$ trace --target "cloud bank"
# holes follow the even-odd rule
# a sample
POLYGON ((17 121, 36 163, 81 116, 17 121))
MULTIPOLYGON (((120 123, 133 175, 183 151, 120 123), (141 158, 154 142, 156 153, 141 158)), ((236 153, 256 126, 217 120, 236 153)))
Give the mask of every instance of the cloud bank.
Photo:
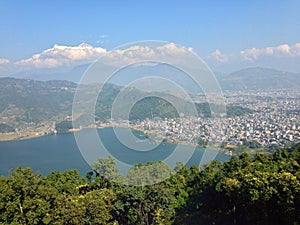
MULTIPOLYGON (((147 60, 153 58, 173 57, 173 59, 184 60, 185 54, 194 53, 193 48, 178 46, 173 43, 169 43, 158 46, 133 46, 122 49, 112 50, 110 51, 104 48, 94 46, 83 43, 76 46, 55 45, 51 48, 45 50, 28 58, 13 62, 5 58, 0 58, 0 75, 5 76, 19 72, 28 71, 38 69, 51 69, 63 67, 73 67, 94 62, 101 57, 105 56, 108 63, 116 66, 125 62, 129 64, 137 60, 147 60)), ((221 50, 217 49, 213 52, 204 58, 208 64, 214 69, 221 71, 231 71, 242 68, 254 66, 265 66, 275 68, 282 65, 282 68, 276 69, 287 69, 291 68, 300 72, 300 42, 293 45, 283 44, 271 47, 246 49, 235 53, 225 54, 221 50)))
MULTIPOLYGON (((132 46, 128 48, 109 51, 103 48, 99 47, 94 47, 85 43, 83 43, 77 46, 68 46, 56 45, 38 54, 33 55, 32 57, 15 62, 14 64, 18 66, 23 69, 38 68, 38 69, 45 68, 54 68, 64 66, 74 66, 93 62, 100 58, 100 57, 105 56, 107 60, 107 63, 112 64, 116 66, 121 62, 125 62, 129 64, 137 60, 146 60, 155 56, 162 56, 179 57, 184 55, 189 52, 193 52, 192 48, 187 48, 178 46, 173 43, 169 43, 161 46, 156 47, 142 46, 132 46)), ((2 62, 0 59, 0 63, 10 62, 2 58, 2 62)))
POLYGON ((255 48, 249 49, 242 51, 240 51, 240 57, 241 55, 242 59, 252 61, 256 60, 260 57, 265 56, 286 57, 291 57, 300 56, 300 43, 296 43, 295 45, 291 45, 291 46, 287 44, 283 44, 278 46, 273 47, 259 48, 261 49, 255 48))
POLYGON ((222 53, 219 49, 216 50, 207 56, 205 58, 208 65, 212 67, 213 70, 224 72, 232 72, 241 69, 249 67, 265 67, 299 73, 300 71, 300 43, 297 43, 293 45, 285 44, 281 44, 281 45, 262 48, 254 48, 242 50, 238 52, 227 54, 222 53))
POLYGON ((85 43, 83 43, 77 46, 68 46, 54 45, 54 47, 46 50, 39 54, 36 54, 29 58, 21 60, 15 63, 17 65, 32 68, 30 67, 39 68, 50 68, 62 66, 68 66, 75 65, 92 62, 94 61, 102 55, 106 53, 106 49, 98 47, 94 47, 85 43))

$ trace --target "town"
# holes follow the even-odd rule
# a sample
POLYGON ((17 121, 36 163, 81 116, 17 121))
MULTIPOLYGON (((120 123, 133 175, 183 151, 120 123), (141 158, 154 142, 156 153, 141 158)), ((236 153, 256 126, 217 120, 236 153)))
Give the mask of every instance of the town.
MULTIPOLYGON (((242 145, 247 145, 251 147, 283 147, 300 141, 300 112, 299 108, 300 102, 299 91, 274 90, 266 92, 230 92, 225 94, 227 104, 239 105, 254 110, 254 113, 242 116, 218 118, 187 117, 173 118, 162 118, 148 119, 131 123, 131 128, 142 130, 150 137, 157 140, 164 140, 170 142, 203 145, 210 143, 223 143, 222 146, 231 145, 235 146, 242 145)), ((119 126, 126 125, 127 121, 118 121, 119 126)), ((205 101, 200 97, 197 101, 205 101)))
MULTIPOLYGON (((203 147, 210 146, 215 149, 220 147, 225 153, 232 154, 232 150, 240 146, 255 148, 275 149, 291 145, 300 142, 300 90, 268 90, 270 91, 224 92, 224 100, 227 105, 241 106, 250 109, 251 113, 239 116, 233 116, 225 115, 222 117, 208 117, 204 116, 192 117, 182 115, 177 118, 148 118, 144 120, 140 120, 130 121, 126 120, 104 121, 100 119, 96 119, 96 124, 69 129, 68 127, 72 127, 72 115, 64 116, 63 120, 68 122, 66 127, 68 132, 75 132, 83 128, 99 128, 115 126, 127 127, 142 131, 148 137, 156 141, 161 141, 191 145, 203 147)), ((2 133, 0 140, 22 139, 58 133, 55 126, 58 123, 54 121, 49 121, 42 124, 30 124, 24 129, 19 129, 14 132, 2 133)), ((207 102, 207 96, 197 94, 192 96, 194 102, 199 103, 207 102)))

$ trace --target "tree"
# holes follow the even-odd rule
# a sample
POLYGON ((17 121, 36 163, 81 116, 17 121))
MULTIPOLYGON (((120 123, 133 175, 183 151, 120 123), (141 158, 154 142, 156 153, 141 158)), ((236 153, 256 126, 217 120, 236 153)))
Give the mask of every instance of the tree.
POLYGON ((53 224, 57 225, 62 224, 85 224, 86 220, 85 215, 85 211, 84 198, 81 196, 76 195, 72 196, 69 196, 65 193, 64 193, 59 195, 59 196, 55 201, 55 207, 53 208, 52 215, 53 224))
POLYGON ((97 163, 96 161, 92 166, 93 170, 95 171, 97 176, 102 178, 102 179, 106 181, 110 180, 114 180, 118 179, 119 176, 118 171, 116 164, 116 160, 111 156, 107 157, 109 158, 99 158, 97 163))
POLYGON ((28 224, 49 224, 51 221, 50 215, 53 204, 53 200, 56 198, 57 194, 56 190, 50 186, 48 186, 44 183, 40 174, 35 174, 31 169, 27 168, 24 169, 19 167, 15 171, 11 171, 8 178, 1 178, 0 193, 0 215, 0 221, 7 223, 28 224))
POLYGON ((114 202, 116 197, 113 191, 108 189, 103 189, 99 190, 96 190, 89 192, 85 195, 84 196, 85 212, 86 224, 107 224, 112 218, 111 211, 113 208, 113 204, 114 202))

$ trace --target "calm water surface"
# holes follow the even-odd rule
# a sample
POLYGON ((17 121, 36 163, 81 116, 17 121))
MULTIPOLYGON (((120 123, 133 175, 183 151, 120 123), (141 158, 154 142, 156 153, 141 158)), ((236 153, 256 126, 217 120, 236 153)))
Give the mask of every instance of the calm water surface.
MULTIPOLYGON (((19 166, 26 167, 30 167, 34 170, 46 175, 52 171, 52 170, 63 171, 70 169, 78 169, 82 176, 91 170, 89 165, 83 158, 77 146, 73 133, 67 133, 50 136, 46 136, 25 140, 10 141, 4 142, 0 142, 0 175, 7 175, 9 170, 19 166)), ((112 128, 106 128, 97 130, 105 146, 114 157, 127 162, 125 163, 133 164, 141 162, 144 163, 149 161, 162 160, 169 156, 175 149, 176 145, 171 143, 163 143, 153 150, 146 152, 139 152, 129 149, 118 141, 114 133, 112 128)), ((198 147, 187 164, 188 166, 195 165, 199 165, 202 157, 205 150, 198 147)), ((218 153, 215 158, 218 160, 223 161, 229 160, 230 157, 226 155, 218 153)), ((91 130, 86 129, 78 132, 83 132, 83 135, 88 135, 91 130)), ((187 150, 182 150, 178 155, 178 161, 180 161, 180 154, 185 155, 187 150)), ((206 150, 206 153, 212 153, 214 156, 214 151, 206 150)))

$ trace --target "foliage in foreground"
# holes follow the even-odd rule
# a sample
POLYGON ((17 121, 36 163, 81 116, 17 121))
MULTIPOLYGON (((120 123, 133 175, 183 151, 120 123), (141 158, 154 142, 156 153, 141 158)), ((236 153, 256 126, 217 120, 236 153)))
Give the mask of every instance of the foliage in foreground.
MULTIPOLYGON (((117 179, 125 179, 118 175, 114 159, 100 159, 94 166, 94 172, 89 173, 86 178, 82 178, 77 171, 53 172, 46 176, 35 173, 29 168, 18 168, 7 177, 0 177, 0 224, 223 224, 300 224, 300 143, 292 149, 276 151, 273 155, 268 156, 260 155, 250 158, 245 153, 238 158, 234 157, 228 162, 222 163, 214 161, 202 169, 195 167, 187 168, 181 164, 177 164, 177 173, 166 180, 153 185, 131 186, 109 181, 106 176, 113 176, 117 179)), ((142 165, 137 165, 133 170, 135 174, 142 165)), ((146 179, 144 175, 141 179, 142 184, 146 179)))

